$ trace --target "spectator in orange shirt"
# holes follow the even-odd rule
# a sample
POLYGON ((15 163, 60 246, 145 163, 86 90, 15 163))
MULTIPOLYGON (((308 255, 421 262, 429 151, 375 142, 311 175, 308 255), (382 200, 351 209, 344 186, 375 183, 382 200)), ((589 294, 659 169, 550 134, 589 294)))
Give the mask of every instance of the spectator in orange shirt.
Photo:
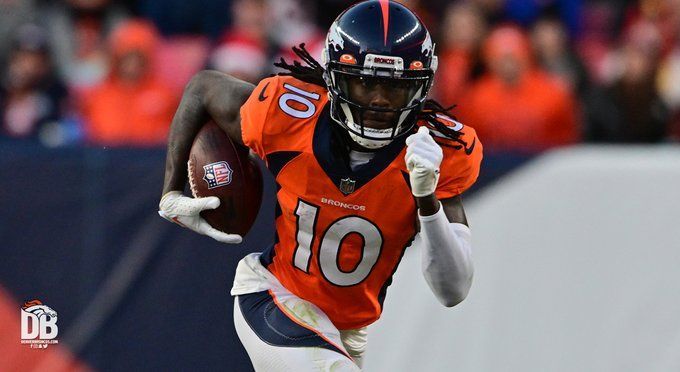
POLYGON ((489 70, 472 88, 461 104, 461 119, 476 129, 480 138, 488 149, 499 150, 527 151, 532 152, 575 142, 579 138, 575 103, 565 86, 536 67, 531 61, 531 48, 527 37, 520 29, 510 26, 501 26, 492 32, 483 47, 483 56, 489 70))
POLYGON ((447 9, 440 29, 442 44, 439 59, 438 76, 435 80, 433 88, 433 95, 441 102, 448 104, 457 104, 467 92, 473 80, 481 74, 482 69, 479 52, 487 27, 486 22, 481 12, 474 4, 466 2, 452 3, 447 9))
POLYGON ((112 145, 155 146, 165 142, 177 102, 177 98, 171 89, 153 74, 154 55, 158 40, 157 32, 149 22, 135 20, 125 23, 113 32, 109 42, 113 61, 111 70, 107 79, 101 84, 95 87, 91 93, 86 95, 84 113, 86 124, 86 135, 89 142, 102 145, 112 145))

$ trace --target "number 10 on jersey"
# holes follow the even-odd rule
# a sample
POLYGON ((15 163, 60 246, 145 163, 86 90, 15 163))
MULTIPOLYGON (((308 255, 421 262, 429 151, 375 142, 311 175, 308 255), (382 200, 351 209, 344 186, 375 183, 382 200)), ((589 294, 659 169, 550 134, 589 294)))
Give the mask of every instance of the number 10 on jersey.
MULTIPOLYGON (((318 266, 324 278, 331 283, 338 286, 352 286, 360 283, 367 278, 378 259, 382 249, 383 239, 379 229, 374 223, 360 216, 351 215, 338 218, 326 228, 321 235, 317 257, 318 266), (339 266, 342 243, 345 238, 352 233, 358 234, 362 237, 361 258, 355 268, 350 271, 343 271, 339 266)), ((321 208, 299 199, 294 213, 297 220, 297 227, 296 238, 297 244, 293 259, 294 266, 308 274, 312 255, 312 248, 314 243, 319 214, 321 208)))

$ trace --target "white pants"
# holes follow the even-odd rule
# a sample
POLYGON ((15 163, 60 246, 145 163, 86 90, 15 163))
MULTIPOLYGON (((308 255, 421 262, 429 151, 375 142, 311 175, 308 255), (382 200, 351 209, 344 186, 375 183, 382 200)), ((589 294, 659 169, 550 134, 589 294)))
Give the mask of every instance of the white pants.
POLYGON ((366 344, 367 335, 366 328, 339 331, 330 320, 317 306, 294 295, 282 286, 274 276, 260 264, 258 253, 247 256, 239 263, 232 293, 235 297, 234 306, 234 320, 236 331, 250 358, 256 371, 271 372, 282 371, 360 371, 366 344))

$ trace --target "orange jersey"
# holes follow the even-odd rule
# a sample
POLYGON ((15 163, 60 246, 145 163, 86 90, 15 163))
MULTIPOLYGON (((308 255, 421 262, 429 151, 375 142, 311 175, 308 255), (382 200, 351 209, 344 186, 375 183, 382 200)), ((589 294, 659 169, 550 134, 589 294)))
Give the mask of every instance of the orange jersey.
MULTIPOLYGON (((380 150, 369 163, 352 170, 342 152, 336 150, 334 130, 343 130, 330 118, 327 92, 324 88, 286 76, 276 76, 262 80, 241 110, 242 141, 264 160, 275 177, 277 185, 276 237, 274 246, 262 254, 260 260, 292 294, 313 303, 325 312, 338 329, 352 329, 366 326, 379 318, 387 288, 404 253, 416 234, 417 209, 409 184, 409 178, 404 159, 405 152, 404 135, 380 150)), ((441 122, 450 129, 462 133, 458 142, 443 138, 434 129, 431 133, 442 146, 444 154, 436 196, 443 199, 458 195, 471 186, 477 178, 482 156, 482 148, 473 129, 442 116, 441 122)))

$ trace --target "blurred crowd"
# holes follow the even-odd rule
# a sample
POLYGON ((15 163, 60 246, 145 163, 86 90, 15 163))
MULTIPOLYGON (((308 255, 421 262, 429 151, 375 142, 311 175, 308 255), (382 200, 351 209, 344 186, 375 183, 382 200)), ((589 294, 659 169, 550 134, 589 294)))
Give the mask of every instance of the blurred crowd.
MULTIPOLYGON (((0 137, 37 142, 50 147, 74 145, 158 147, 163 144, 184 86, 195 72, 207 68, 223 71, 253 83, 277 71, 271 63, 281 58, 292 59, 291 46, 305 42, 312 55, 320 57, 326 30, 334 18, 353 1, 330 0, 0 0, 0 137)), ((476 128, 488 151, 534 151, 579 142, 651 143, 680 141, 680 0, 460 0, 400 1, 417 12, 434 35, 440 64, 432 95, 445 106, 456 104, 455 116, 476 128)))

